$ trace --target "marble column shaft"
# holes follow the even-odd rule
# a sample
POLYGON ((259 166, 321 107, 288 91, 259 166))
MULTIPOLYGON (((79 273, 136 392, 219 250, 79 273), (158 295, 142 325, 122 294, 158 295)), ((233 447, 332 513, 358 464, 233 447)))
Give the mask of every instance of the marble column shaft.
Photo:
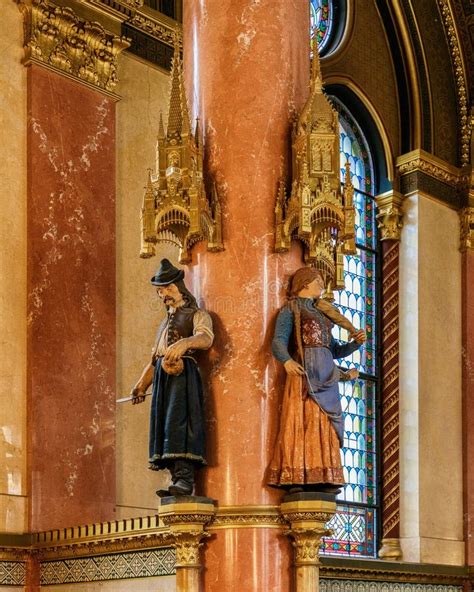
MULTIPOLYGON (((264 505, 277 502, 281 495, 265 486, 265 476, 276 434, 279 401, 283 391, 284 379, 270 353, 270 343, 276 311, 283 302, 286 282, 290 274, 302 265, 301 252, 298 248, 288 255, 274 255, 274 210, 278 181, 288 168, 291 114, 302 108, 309 82, 308 4, 300 0, 254 2, 250 0, 188 0, 184 6, 184 63, 188 95, 192 103, 191 114, 200 116, 204 132, 207 173, 216 183, 223 209, 224 253, 207 253, 202 245, 194 246, 191 288, 214 317, 216 336, 209 378, 208 431, 209 467, 204 476, 205 494, 218 500, 220 506, 264 505)), ((289 549, 279 530, 249 525, 242 528, 234 526, 217 531, 206 552, 205 590, 284 592, 289 589, 289 549)))
POLYGON ((35 531, 113 519, 115 496, 115 124, 115 102, 103 94, 37 64, 28 66, 28 397, 30 498, 30 530, 35 531))

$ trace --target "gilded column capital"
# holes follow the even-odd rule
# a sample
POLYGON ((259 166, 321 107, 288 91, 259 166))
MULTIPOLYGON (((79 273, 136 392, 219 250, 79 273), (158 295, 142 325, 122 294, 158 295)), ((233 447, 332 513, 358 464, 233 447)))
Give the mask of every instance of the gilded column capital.
POLYGON ((71 8, 57 6, 48 0, 17 0, 24 19, 24 39, 25 57, 23 61, 25 65, 36 62, 79 80, 84 83, 110 93, 114 92, 117 82, 117 59, 119 54, 130 45, 125 38, 109 34, 98 22, 81 20, 71 8))
POLYGON ((403 217, 401 209, 404 197, 403 195, 393 190, 392 190, 376 196, 378 228, 380 232, 380 240, 389 240, 400 241, 401 235, 401 231, 403 224, 403 217))
POLYGON ((463 208, 460 212, 460 234, 461 244, 460 248, 462 252, 470 249, 474 249, 474 207, 471 206, 463 208))

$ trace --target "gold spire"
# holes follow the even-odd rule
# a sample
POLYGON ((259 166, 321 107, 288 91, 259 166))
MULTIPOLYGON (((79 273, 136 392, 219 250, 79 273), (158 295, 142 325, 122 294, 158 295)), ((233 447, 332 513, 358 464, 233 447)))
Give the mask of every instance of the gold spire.
POLYGON ((323 92, 320 66, 316 38, 314 37, 309 96, 293 128, 292 141, 292 179, 290 196, 286 197, 284 180, 280 181, 275 212, 276 234, 275 251, 280 252, 289 251, 292 238, 300 239, 304 244, 306 262, 321 270, 327 285, 337 289, 343 288, 344 280, 342 271, 343 253, 355 253, 355 238, 353 194, 350 172, 346 166, 346 181, 343 196, 340 181, 339 124, 338 115, 323 92))
POLYGON ((156 174, 152 176, 150 170, 142 210, 142 240, 141 257, 151 257, 154 253, 154 243, 167 242, 180 246, 179 260, 181 264, 189 263, 191 259, 190 249, 196 241, 206 240, 209 251, 218 251, 223 249, 221 225, 222 216, 217 193, 213 188, 210 199, 207 195, 203 178, 203 150, 198 122, 194 136, 191 130, 179 45, 176 40, 171 75, 168 122, 166 133, 164 128, 162 115, 160 112, 156 160, 156 174))
POLYGON ((182 121, 183 121, 182 114, 181 89, 180 71, 182 67, 181 62, 179 46, 176 43, 174 49, 174 54, 172 62, 171 79, 171 86, 167 130, 167 136, 169 137, 175 133, 181 135, 182 121))

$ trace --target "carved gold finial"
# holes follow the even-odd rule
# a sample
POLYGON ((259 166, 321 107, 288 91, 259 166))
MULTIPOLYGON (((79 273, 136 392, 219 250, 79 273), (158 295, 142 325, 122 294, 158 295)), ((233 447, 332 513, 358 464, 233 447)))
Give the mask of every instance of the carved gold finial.
POLYGON ((117 83, 117 59, 119 54, 131 44, 124 38, 108 34, 99 23, 81 20, 70 7, 58 7, 48 0, 33 0, 27 3, 23 0, 17 0, 24 17, 24 30, 25 66, 35 61, 61 71, 86 83, 110 92, 114 90, 117 83))
POLYGON ((216 189, 212 186, 211 197, 207 196, 203 178, 203 152, 200 128, 197 120, 194 134, 192 133, 186 96, 178 38, 176 36, 171 78, 168 119, 166 132, 161 112, 159 122, 156 163, 156 175, 150 175, 142 206, 142 244, 140 256, 144 258, 154 256, 154 244, 160 242, 170 242, 178 245, 180 249, 179 262, 183 264, 189 263, 191 259, 190 249, 195 242, 207 240, 209 251, 223 251, 221 209, 216 189))
POLYGON ((377 211, 378 209, 377 217, 380 240, 389 240, 400 241, 401 235, 401 230, 403 226, 403 216, 401 208, 404 197, 403 195, 393 190, 376 196, 377 211))
POLYGON ((355 253, 355 211, 353 201, 354 190, 350 178, 350 170, 346 167, 346 180, 343 194, 340 187, 339 124, 338 116, 323 92, 317 44, 313 39, 313 54, 309 96, 294 126, 292 137, 292 175, 291 194, 287 196, 284 180, 280 181, 275 209, 276 229, 275 251, 288 252, 293 238, 301 240, 305 247, 305 261, 322 271, 327 285, 331 284, 334 289, 344 288, 342 263, 344 253, 355 253))
POLYGON ((461 251, 465 251, 470 249, 474 249, 474 207, 464 207, 460 212, 460 229, 461 247, 461 251))

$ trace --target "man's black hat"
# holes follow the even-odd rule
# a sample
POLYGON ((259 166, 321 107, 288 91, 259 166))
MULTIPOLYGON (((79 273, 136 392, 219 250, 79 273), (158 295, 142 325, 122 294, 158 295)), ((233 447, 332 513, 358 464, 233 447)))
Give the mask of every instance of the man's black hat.
POLYGON ((151 283, 156 286, 165 286, 176 282, 184 278, 184 271, 179 269, 172 265, 170 261, 166 258, 161 260, 160 269, 156 273, 151 279, 151 283))

